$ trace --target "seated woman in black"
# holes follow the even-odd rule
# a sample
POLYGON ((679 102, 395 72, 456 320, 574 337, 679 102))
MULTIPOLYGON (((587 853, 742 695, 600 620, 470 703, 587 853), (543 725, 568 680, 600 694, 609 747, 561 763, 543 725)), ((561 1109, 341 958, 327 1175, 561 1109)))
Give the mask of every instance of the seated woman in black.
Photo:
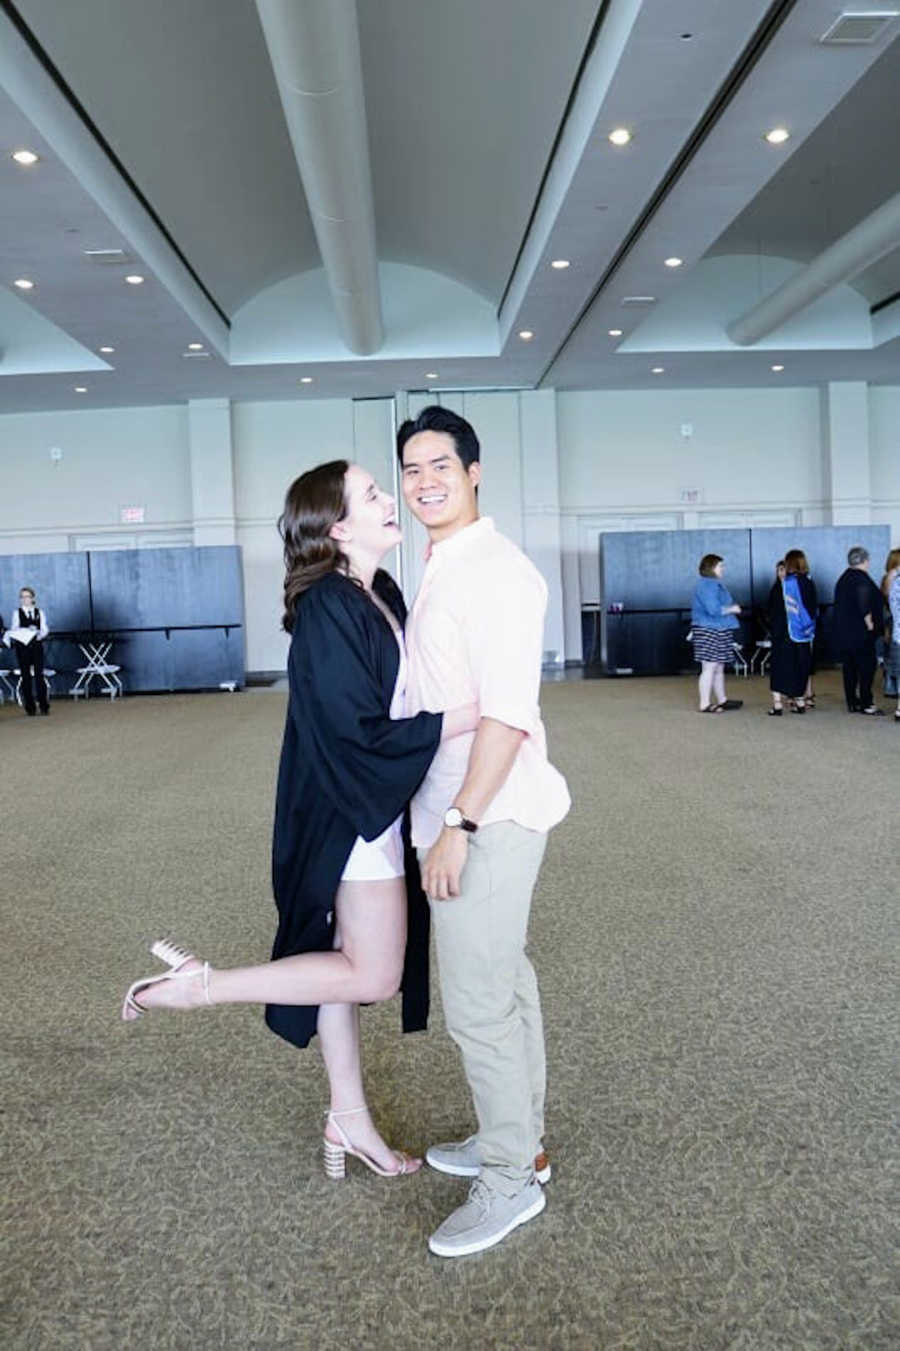
POLYGON ((801 550, 789 550, 785 556, 782 576, 780 564, 767 602, 772 641, 770 677, 773 705, 769 712, 770 716, 782 716, 784 698, 790 699, 792 712, 804 714, 812 667, 812 655, 818 607, 816 588, 810 576, 806 557, 801 550))
POLYGON ((186 1009, 220 1003, 265 1002, 268 1027, 291 1042, 304 1047, 318 1030, 332 1094, 325 1134, 326 1173, 341 1178, 348 1152, 385 1177, 416 1171, 422 1162, 388 1148, 368 1114, 360 1067, 358 1005, 391 998, 403 983, 403 1030, 424 1028, 427 1014, 428 911, 403 816, 442 739, 476 729, 479 711, 472 705, 447 712, 403 717, 406 662, 403 637, 405 609, 399 589, 378 564, 400 542, 395 503, 362 467, 336 460, 302 475, 289 488, 280 525, 285 545, 285 627, 292 635, 288 661, 289 703, 278 779, 273 852, 273 886, 280 921, 270 964, 218 970, 165 942, 151 949, 173 970, 135 983, 127 994, 122 1016, 130 1020, 149 1008, 186 1009))

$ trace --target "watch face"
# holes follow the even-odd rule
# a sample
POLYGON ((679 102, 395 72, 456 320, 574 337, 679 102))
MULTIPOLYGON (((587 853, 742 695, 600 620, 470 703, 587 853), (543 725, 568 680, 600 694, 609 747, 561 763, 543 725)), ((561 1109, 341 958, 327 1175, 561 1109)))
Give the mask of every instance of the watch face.
POLYGON ((452 807, 445 813, 444 824, 449 827, 458 827, 463 819, 461 811, 458 808, 452 807))

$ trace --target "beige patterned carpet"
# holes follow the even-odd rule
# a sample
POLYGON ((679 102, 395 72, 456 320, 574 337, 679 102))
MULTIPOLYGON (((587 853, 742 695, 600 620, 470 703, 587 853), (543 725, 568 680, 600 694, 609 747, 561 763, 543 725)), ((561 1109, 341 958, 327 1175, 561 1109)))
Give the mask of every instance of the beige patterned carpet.
MULTIPOLYGON (((465 1184, 431 1173, 391 1183, 354 1170, 343 1185, 325 1182, 318 1152, 325 1084, 316 1052, 297 1053, 267 1033, 255 1008, 118 1023, 118 1005, 128 981, 153 969, 145 947, 155 935, 173 935, 219 964, 265 958, 273 929, 267 850, 283 694, 175 696, 56 706, 47 720, 0 708, 2 760, 2 1167, 0 1344, 8 1351, 50 1348, 314 1348, 318 1351, 498 1348, 874 1351, 897 1347, 897 1003, 899 727, 845 714, 830 674, 815 714, 767 720, 762 681, 731 686, 749 702, 739 713, 699 718, 689 680, 558 683, 544 689, 553 757, 569 777, 577 807, 551 841, 534 916, 532 949, 544 992, 551 1079, 547 1138, 555 1169, 546 1212, 492 1252, 450 1263, 426 1253, 426 1235, 463 1196, 465 1184)), ((428 1034, 400 1039, 396 1003, 364 1014, 367 1072, 376 1113, 392 1141, 417 1148, 471 1129, 465 1084, 437 1012, 428 1034)))

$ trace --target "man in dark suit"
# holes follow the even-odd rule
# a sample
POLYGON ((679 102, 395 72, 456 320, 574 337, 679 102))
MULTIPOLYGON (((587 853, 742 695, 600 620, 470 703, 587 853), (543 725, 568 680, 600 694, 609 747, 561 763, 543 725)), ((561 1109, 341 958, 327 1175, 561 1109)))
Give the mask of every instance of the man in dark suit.
POLYGON ((884 716, 883 710, 874 705, 872 687, 877 664, 876 640, 884 631, 883 601, 880 591, 869 576, 869 553, 863 546, 855 546, 848 551, 848 566, 836 583, 834 601, 834 641, 842 665, 845 696, 849 712, 860 712, 869 716, 884 716))

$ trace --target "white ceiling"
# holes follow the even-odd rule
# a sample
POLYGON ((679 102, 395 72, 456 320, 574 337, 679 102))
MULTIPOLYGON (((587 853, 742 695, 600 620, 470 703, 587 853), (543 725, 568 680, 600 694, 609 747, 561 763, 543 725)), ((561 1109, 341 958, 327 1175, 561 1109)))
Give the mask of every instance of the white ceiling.
MULTIPOLYGON (((770 182, 725 231, 713 249, 719 253, 761 253, 807 262, 900 189, 900 41, 893 41, 881 55, 866 76, 853 87, 770 182)), ((900 248, 862 273, 853 283, 874 305, 900 290, 900 248)))
MULTIPOLYGON (((841 8, 830 0, 490 0, 358 0, 357 9, 386 341, 372 357, 354 357, 337 338, 316 239, 253 0, 77 0, 5 0, 0 6, 0 285, 0 411, 138 405, 198 397, 283 398, 387 394, 401 388, 489 386, 636 387, 769 384, 780 340, 786 345, 782 380, 805 384, 841 378, 900 382, 900 340, 871 342, 866 309, 900 291, 900 246, 841 289, 826 306, 750 349, 735 349, 724 330, 748 305, 746 254, 758 259, 759 287, 808 261, 898 190, 900 21, 871 47, 823 48, 817 41, 841 8), (126 249, 130 265, 102 266, 85 259, 85 248, 126 249), (791 128, 791 141, 775 151, 761 137, 776 122, 791 128), (605 137, 619 123, 635 130, 632 145, 615 151, 605 137), (8 157, 20 145, 37 150, 41 162, 25 170, 8 157), (622 308, 631 294, 656 296, 654 305, 622 308), (148 278, 140 288, 124 285, 127 269, 148 278), (11 286, 22 275, 37 283, 27 294, 11 286), (185 357, 191 341, 203 343, 208 356, 185 357), (675 271, 661 265, 673 252, 686 261, 675 271), (567 271, 549 268, 556 257, 571 259, 567 271)), ((867 10, 900 7, 867 0, 867 10)))

